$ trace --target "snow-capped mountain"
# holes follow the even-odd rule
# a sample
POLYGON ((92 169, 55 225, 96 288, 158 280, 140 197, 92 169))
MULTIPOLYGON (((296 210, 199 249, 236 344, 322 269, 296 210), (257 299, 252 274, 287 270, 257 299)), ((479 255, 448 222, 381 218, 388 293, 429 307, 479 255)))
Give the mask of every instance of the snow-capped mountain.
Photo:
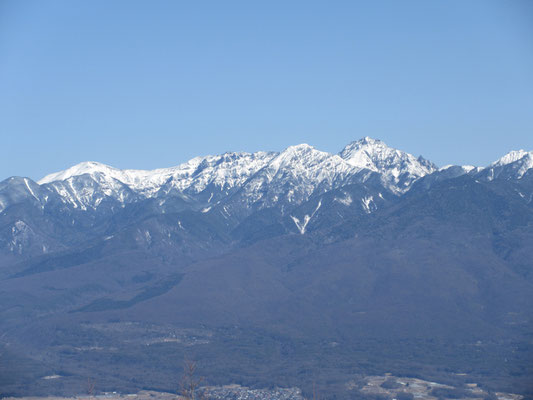
POLYGON ((394 191, 402 193, 409 189, 410 185, 418 179, 437 170, 435 165, 421 156, 417 158, 410 154, 387 146, 384 142, 368 137, 362 139, 349 144, 339 153, 340 157, 353 166, 360 169, 367 169, 379 173, 385 185, 394 191))
POLYGON ((358 171, 338 156, 318 150, 307 144, 303 144, 289 147, 271 160, 268 164, 245 183, 239 193, 240 201, 249 204, 259 203, 261 208, 270 207, 278 203, 299 204, 306 200, 317 191, 324 192, 346 184, 350 176, 355 175, 358 171))
POLYGON ((256 211, 271 209, 288 219, 283 229, 303 233, 310 226, 319 226, 318 221, 323 216, 332 223, 352 214, 373 212, 383 206, 390 198, 405 192, 415 180, 431 172, 435 169, 431 163, 387 146, 379 140, 364 138, 349 145, 339 154, 324 152, 306 144, 291 146, 281 152, 235 152, 219 155, 198 157, 174 167, 151 170, 118 169, 98 162, 84 162, 64 170, 50 174, 35 182, 28 178, 12 178, 0 183, 0 212, 18 204, 25 211, 6 222, 6 244, 23 253, 23 248, 43 248, 47 251, 62 248, 64 232, 58 226, 68 227, 70 238, 78 230, 84 231, 79 240, 86 240, 114 230, 106 225, 150 215, 162 215, 188 211, 199 212, 207 218, 222 218, 227 229, 233 228, 256 211), (38 229, 41 219, 46 222, 46 229, 38 229), (23 225, 26 239, 21 243, 20 238, 23 225), (329 208, 318 211, 317 204, 323 204, 329 208), (29 220, 38 216, 40 222, 34 224, 29 220))
MULTIPOLYGON (((468 166, 447 166, 439 169, 430 161, 390 147, 380 140, 366 137, 349 144, 337 155, 322 151, 306 144, 291 146, 280 152, 233 152, 220 155, 197 157, 175 167, 150 170, 123 170, 95 162, 85 162, 46 176, 37 183, 28 178, 12 177, 0 183, 0 218, 4 218, 6 246, 20 252, 25 248, 59 249, 67 246, 64 237, 67 228, 71 239, 80 232, 79 240, 98 238, 104 231, 110 234, 125 221, 147 218, 151 216, 189 212, 196 213, 191 226, 200 222, 196 218, 202 218, 205 226, 221 220, 225 230, 237 229, 241 237, 266 230, 265 224, 277 223, 276 232, 304 233, 341 222, 350 216, 371 214, 393 203, 414 187, 423 192, 442 182, 466 175, 484 182, 507 180, 520 183, 520 187, 514 189, 516 196, 530 204, 533 191, 532 177, 533 152, 513 151, 484 168, 468 166)), ((178 223, 180 237, 185 229, 180 218, 178 223)), ((134 236, 143 238, 146 233, 137 232, 134 236)))
POLYGON ((39 185, 66 180, 84 175, 99 176, 106 182, 118 181, 126 185, 131 189, 145 197, 149 197, 155 194, 164 185, 172 181, 172 186, 181 191, 189 191, 200 194, 210 183, 222 189, 228 189, 241 184, 250 176, 259 170, 274 157, 277 153, 258 152, 256 153, 227 153, 216 156, 197 157, 176 167, 158 169, 154 170, 134 170, 130 169, 122 170, 96 162, 84 162, 76 165, 66 170, 50 174, 38 181, 39 185))
POLYGON ((171 175, 166 181, 164 186, 157 187, 157 183, 153 187, 159 190, 163 189, 163 193, 167 193, 171 188, 184 193, 194 195, 204 192, 210 188, 224 192, 226 194, 244 184, 248 179, 267 165, 278 154, 274 152, 239 153, 233 152, 215 156, 197 157, 175 168, 171 168, 171 175))
POLYGON ((56 191, 66 201, 74 206, 84 209, 88 207, 94 208, 107 198, 117 199, 120 203, 129 203, 140 199, 165 196, 171 193, 179 193, 187 195, 198 195, 210 187, 226 194, 231 190, 241 185, 251 176, 266 165, 277 153, 258 152, 256 153, 227 153, 216 156, 197 157, 176 167, 151 170, 122 170, 96 162, 83 162, 68 169, 45 176, 38 183, 56 191))
POLYGON ((491 164, 484 170, 483 175, 490 180, 501 178, 499 179, 520 179, 533 168, 533 151, 517 150, 519 151, 511 151, 496 161, 491 164))
POLYGON ((269 207, 281 200, 294 204, 303 202, 316 191, 324 192, 348 183, 363 182, 371 177, 378 178, 386 189, 398 194, 406 191, 415 180, 434 171, 436 166, 420 157, 416 158, 407 153, 388 147, 381 141, 366 137, 350 144, 338 155, 320 151, 306 144, 291 146, 282 152, 230 153, 214 156, 197 157, 176 167, 151 170, 122 170, 95 162, 84 162, 62 171, 47 175, 38 182, 55 191, 74 207, 93 208, 109 197, 124 204, 143 198, 167 196, 172 193, 188 196, 196 196, 209 205, 226 199, 229 194, 239 191, 239 198, 247 204, 261 203, 263 207, 269 207))
POLYGON ((533 166, 533 153, 522 150, 510 152, 484 169, 473 167, 447 166, 439 170, 430 161, 390 147, 380 140, 366 137, 348 144, 338 155, 321 151, 307 144, 291 146, 281 152, 260 152, 252 153, 236 152, 219 155, 198 157, 175 167, 150 170, 119 169, 96 162, 84 162, 62 171, 47 175, 36 183, 27 178, 20 180, 17 190, 0 190, 0 208, 6 208, 21 190, 44 207, 51 198, 50 194, 55 193, 64 205, 80 210, 95 209, 104 205, 111 208, 152 198, 164 199, 170 196, 181 197, 187 204, 195 204, 196 209, 210 210, 218 205, 243 208, 253 205, 257 209, 279 206, 283 207, 299 205, 316 195, 351 184, 364 184, 376 187, 379 193, 388 192, 399 196, 409 190, 414 183, 424 177, 435 175, 432 179, 426 179, 427 183, 468 174, 491 180, 496 178, 521 179, 533 166))
POLYGON ((415 182, 426 176, 436 173, 434 179, 427 179, 426 183, 439 181, 464 174, 477 174, 488 179, 499 177, 521 178, 533 165, 533 153, 521 150, 509 153, 484 169, 473 167, 448 166, 439 169, 430 161, 390 147, 380 140, 366 137, 348 144, 338 155, 321 151, 307 144, 291 146, 281 152, 259 152, 253 153, 235 152, 212 156, 197 157, 175 167, 152 170, 123 170, 95 162, 84 162, 62 171, 47 175, 37 183, 58 194, 64 203, 83 210, 89 208, 94 209, 102 204, 116 203, 122 205, 150 198, 181 197, 190 204, 196 204, 198 209, 210 210, 218 205, 241 208, 253 205, 257 209, 275 206, 295 206, 303 203, 312 196, 349 184, 364 183, 379 187, 380 192, 387 191, 397 195, 407 192, 415 182))

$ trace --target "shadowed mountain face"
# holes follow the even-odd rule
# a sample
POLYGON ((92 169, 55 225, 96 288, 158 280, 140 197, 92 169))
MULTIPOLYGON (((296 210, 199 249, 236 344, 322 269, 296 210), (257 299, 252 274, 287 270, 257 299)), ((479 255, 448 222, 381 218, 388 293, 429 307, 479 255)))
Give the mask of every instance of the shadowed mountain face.
POLYGON ((305 145, 294 146, 281 153, 236 153, 198 158, 174 168, 151 171, 118 170, 96 163, 86 163, 46 177, 38 183, 26 178, 12 178, 0 183, 0 364, 0 394, 82 393, 88 377, 96 380, 100 390, 175 389, 184 357, 198 360, 201 374, 212 384, 237 383, 252 386, 298 386, 308 391, 315 381, 325 392, 347 399, 345 384, 356 376, 390 373, 458 383, 476 381, 493 390, 532 394, 533 368, 533 172, 530 152, 512 152, 486 168, 456 166, 439 169, 426 160, 389 148, 381 142, 368 138, 350 144, 336 156, 305 145))

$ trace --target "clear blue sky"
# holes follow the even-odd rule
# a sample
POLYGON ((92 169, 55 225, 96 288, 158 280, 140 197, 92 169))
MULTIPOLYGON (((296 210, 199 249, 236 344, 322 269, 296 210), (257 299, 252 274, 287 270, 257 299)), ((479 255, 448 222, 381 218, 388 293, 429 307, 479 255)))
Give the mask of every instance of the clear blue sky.
POLYGON ((533 0, 358 1, 152 1, 0 0, 0 180, 15 174, 35 178, 85 160, 99 161, 121 168, 152 168, 176 165, 198 155, 235 151, 280 150, 290 145, 305 142, 325 151, 336 152, 349 142, 368 135, 416 155, 421 154, 439 164, 460 163, 484 165, 512 149, 533 149, 533 0))

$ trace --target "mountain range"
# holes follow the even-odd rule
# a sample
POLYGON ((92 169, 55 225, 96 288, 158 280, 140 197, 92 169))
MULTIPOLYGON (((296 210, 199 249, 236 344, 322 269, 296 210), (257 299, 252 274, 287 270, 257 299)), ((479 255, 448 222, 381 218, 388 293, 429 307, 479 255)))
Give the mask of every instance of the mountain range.
POLYGON ((306 391, 316 382, 337 398, 349 398, 344 385, 356 375, 391 373, 444 381, 476 380, 491 390, 533 394, 533 260, 533 151, 512 151, 486 167, 452 165, 440 168, 428 160, 389 147, 380 140, 364 137, 333 155, 303 143, 278 152, 235 153, 198 157, 176 167, 153 170, 121 170, 96 162, 84 162, 36 181, 23 177, 11 177, 0 183, 0 341, 4 363, 0 365, 0 394, 76 394, 88 377, 96 378, 103 390, 170 389, 183 357, 198 359, 200 370, 211 383, 298 387, 306 391))

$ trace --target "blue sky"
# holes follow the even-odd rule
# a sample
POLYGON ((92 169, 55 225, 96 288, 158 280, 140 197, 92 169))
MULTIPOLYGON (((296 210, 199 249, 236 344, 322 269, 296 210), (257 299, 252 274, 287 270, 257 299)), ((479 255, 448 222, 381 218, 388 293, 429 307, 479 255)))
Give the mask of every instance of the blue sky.
POLYGON ((122 168, 152 168, 176 165, 198 155, 237 151, 276 150, 304 142, 326 151, 339 152, 346 143, 367 135, 414 154, 421 154, 440 165, 452 163, 485 165, 512 149, 533 150, 533 2, 528 0, 364 1, 152 1, 0 0, 0 135, 3 151, 0 160, 0 179, 16 174, 37 179, 49 173, 89 159, 122 168))

